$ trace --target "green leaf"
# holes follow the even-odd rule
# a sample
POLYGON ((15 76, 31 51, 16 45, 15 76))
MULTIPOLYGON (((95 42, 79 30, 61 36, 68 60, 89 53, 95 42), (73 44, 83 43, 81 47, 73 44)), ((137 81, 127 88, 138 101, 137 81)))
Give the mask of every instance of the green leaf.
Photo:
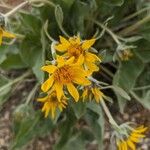
POLYGON ((112 1, 108 0, 103 1, 109 5, 119 6, 123 5, 124 1, 125 0, 110 0, 112 1))
POLYGON ((144 39, 140 40, 137 44, 137 47, 134 51, 137 56, 145 63, 146 63, 150 62, 150 52, 149 48, 150 46, 150 42, 144 39))
POLYGON ((76 118, 74 114, 72 109, 68 109, 66 113, 66 119, 62 121, 59 125, 60 137, 59 141, 57 142, 55 146, 55 150, 63 150, 64 146, 65 146, 72 135, 74 125, 76 122, 76 118))
POLYGON ((22 146, 26 145, 29 141, 35 137, 41 136, 45 136, 48 133, 53 129, 53 123, 49 120, 41 117, 41 113, 38 111, 35 112, 32 107, 25 104, 23 104, 19 106, 18 107, 15 111, 13 115, 14 121, 13 123, 14 135, 12 146, 12 150, 21 149, 22 146))
POLYGON ((38 80, 38 81, 42 83, 43 82, 44 74, 40 69, 43 65, 44 63, 43 57, 45 56, 43 56, 44 54, 41 43, 37 41, 39 40, 35 38, 37 37, 33 37, 29 35, 30 36, 27 36, 25 40, 22 42, 20 50, 20 54, 22 58, 22 59, 27 66, 28 64, 28 67, 32 68, 32 69, 38 80))
POLYGON ((62 8, 58 5, 56 5, 55 10, 55 14, 56 20, 59 26, 62 26, 63 20, 63 13, 62 8))
POLYGON ((95 136, 97 140, 99 147, 101 150, 103 149, 103 145, 104 131, 104 122, 103 113, 101 108, 100 105, 97 104, 93 102, 91 102, 87 104, 87 108, 90 110, 86 115, 86 119, 88 123, 92 129, 95 136))
POLYGON ((10 54, 12 55, 8 55, 0 66, 4 69, 20 69, 28 67, 27 66, 22 60, 19 54, 10 54))
MULTIPOLYGON (((144 68, 144 65, 140 59, 134 55, 134 57, 130 59, 132 60, 126 61, 121 63, 118 70, 115 75, 113 81, 113 85, 116 86, 120 87, 126 91, 128 94, 131 91, 134 86, 139 75, 140 75, 144 68)), ((119 105, 119 106, 122 113, 126 102, 125 98, 129 98, 128 97, 121 95, 124 97, 120 97, 121 94, 120 93, 119 95, 117 90, 116 94, 119 105)))
POLYGON ((71 107, 72 107, 75 114, 78 119, 79 119, 85 114, 86 110, 86 104, 84 102, 80 101, 77 103, 71 103, 71 107))
POLYGON ((122 97, 128 100, 130 100, 131 99, 129 95, 126 93, 128 92, 126 92, 121 88, 117 86, 112 86, 112 89, 122 97))
MULTIPOLYGON (((11 87, 11 86, 8 87, 4 89, 6 90, 1 91, 0 94, 0 110, 2 106, 6 101, 7 101, 10 95, 11 87)), ((9 83, 10 80, 2 75, 0 75, 0 88, 6 84, 9 83)))

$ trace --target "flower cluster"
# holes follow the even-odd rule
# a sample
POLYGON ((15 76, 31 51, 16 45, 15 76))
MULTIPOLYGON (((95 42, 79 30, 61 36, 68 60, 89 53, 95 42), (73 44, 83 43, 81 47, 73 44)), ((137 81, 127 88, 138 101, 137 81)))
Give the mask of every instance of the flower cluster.
MULTIPOLYGON (((88 87, 93 85, 89 79, 89 75, 90 77, 94 71, 99 71, 99 67, 95 63, 102 61, 94 54, 90 52, 90 50, 91 46, 95 43, 95 39, 92 39, 83 41, 82 42, 80 38, 75 36, 68 39, 68 40, 61 36, 60 37, 60 41, 55 44, 54 48, 59 54, 58 56, 58 53, 55 61, 54 59, 52 65, 46 65, 41 68, 43 72, 44 71, 48 73, 48 78, 41 86, 41 90, 45 93, 47 93, 47 96, 43 98, 40 98, 37 100, 44 103, 42 110, 45 112, 45 117, 47 117, 50 111, 52 113, 50 113, 53 119, 55 117, 55 113, 58 107, 61 110, 66 107, 67 103, 67 100, 66 95, 70 95, 77 103, 80 99, 80 95, 78 90, 79 86, 84 87, 85 87, 85 91, 83 92, 83 96, 86 93, 88 87)), ((93 87, 92 92, 97 102, 99 102, 102 97, 103 97, 103 93, 97 88, 93 87)), ((85 96, 84 97, 83 99, 85 99, 85 96)))
POLYGON ((141 138, 144 138, 145 137, 145 133, 144 135, 145 131, 149 128, 143 126, 143 125, 139 127, 131 130, 128 130, 129 134, 128 132, 127 135, 123 137, 121 135, 119 140, 118 138, 117 140, 118 150, 126 150, 130 149, 132 150, 136 150, 135 143, 139 143, 141 138))

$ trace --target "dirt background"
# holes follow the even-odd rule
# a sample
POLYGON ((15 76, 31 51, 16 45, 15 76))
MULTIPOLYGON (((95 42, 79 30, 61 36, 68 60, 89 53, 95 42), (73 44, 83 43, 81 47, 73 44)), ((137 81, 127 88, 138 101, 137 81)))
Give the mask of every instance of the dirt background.
MULTIPOLYGON (((9 150, 9 147, 13 137, 12 128, 12 114, 14 110, 20 103, 20 99, 23 98, 24 94, 30 90, 31 86, 27 84, 23 84, 23 85, 16 88, 17 92, 14 92, 17 94, 12 93, 12 95, 10 99, 6 102, 0 112, 0 150, 9 150)), ((149 111, 145 109, 137 102, 132 101, 127 104, 127 105, 125 109, 125 113, 123 115, 119 114, 117 109, 112 106, 110 106, 111 111, 112 113, 119 122, 132 121, 138 124, 143 124, 150 127, 150 111, 149 111)), ((56 138, 54 135, 47 135, 49 136, 34 139, 25 147, 20 150, 51 150, 56 138)), ((104 141, 105 145, 105 150, 109 150, 110 143, 109 142, 110 136, 110 132, 111 130, 107 121, 105 123, 105 137, 104 141)), ((140 150, 150 150, 150 133, 147 133, 147 137, 141 142, 143 144, 139 144, 137 149, 140 150)), ((22 2, 20 1, 22 0, 5 0, 9 5, 8 10, 6 5, 5 9, 1 7, 0 8, 0 12, 7 12, 9 9, 9 7, 13 7, 22 2)), ((87 150, 97 150, 97 146, 95 143, 91 143, 87 145, 87 150)), ((2 1, 1 0, 0 3, 0 7, 2 3, 2 1)))

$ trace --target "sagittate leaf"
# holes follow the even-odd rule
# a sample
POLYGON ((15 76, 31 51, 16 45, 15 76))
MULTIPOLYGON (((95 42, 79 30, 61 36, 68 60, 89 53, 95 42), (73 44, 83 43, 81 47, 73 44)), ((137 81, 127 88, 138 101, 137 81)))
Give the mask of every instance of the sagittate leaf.
MULTIPOLYGON (((119 67, 119 68, 114 77, 113 81, 113 85, 119 87, 120 87, 128 93, 131 91, 134 86, 139 75, 140 75, 144 68, 144 65, 140 59, 134 55, 133 58, 132 58, 128 61, 122 62, 119 67)), ((117 90, 117 92, 116 93, 119 105, 121 111, 122 113, 126 102, 126 98, 127 99, 129 98, 127 97, 123 94, 121 95, 122 92, 121 91, 119 95, 117 90)))

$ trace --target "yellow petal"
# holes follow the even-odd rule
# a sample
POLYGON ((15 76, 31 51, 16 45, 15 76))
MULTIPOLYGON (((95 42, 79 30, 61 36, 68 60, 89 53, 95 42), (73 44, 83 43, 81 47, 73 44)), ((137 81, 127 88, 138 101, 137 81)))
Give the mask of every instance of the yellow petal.
POLYGON ((134 143, 129 140, 127 140, 127 143, 129 147, 133 150, 135 150, 135 145, 133 144, 134 143))
POLYGON ((131 136, 130 135, 129 139, 134 142, 137 143, 139 142, 139 138, 138 138, 131 136))
POLYGON ((47 92, 51 87, 54 81, 54 80, 53 76, 51 76, 42 84, 41 88, 43 92, 47 92))
POLYGON ((15 38, 16 36, 14 34, 7 32, 3 30, 3 35, 1 36, 8 38, 15 38))
POLYGON ((54 85, 56 92, 59 103, 61 99, 61 98, 63 95, 63 85, 57 82, 54 84, 54 85))
POLYGON ((72 45, 76 44, 80 45, 80 41, 81 43, 80 38, 81 37, 72 37, 68 39, 70 40, 69 41, 72 45))
POLYGON ((83 102, 85 100, 88 95, 88 89, 87 88, 83 91, 82 96, 83 102))
POLYGON ((144 138, 146 136, 144 134, 134 133, 132 133, 131 136, 133 137, 140 138, 144 138))
POLYGON ((44 71, 45 71, 49 73, 50 74, 54 72, 57 68, 56 66, 52 65, 46 65, 48 66, 44 66, 41 68, 43 72, 44 71))
POLYGON ((67 84, 67 88, 69 92, 75 100, 77 102, 79 99, 79 94, 77 90, 74 86, 74 85, 70 83, 71 84, 67 84))
POLYGON ((45 97, 41 98, 38 98, 37 101, 39 102, 45 102, 47 100, 48 96, 45 97))
POLYGON ((137 128, 132 132, 137 133, 143 133, 144 132, 149 128, 145 127, 141 127, 143 128, 137 128))
POLYGON ((121 142, 117 142, 118 150, 122 150, 122 146, 121 142))
POLYGON ((68 47, 68 45, 62 44, 58 44, 53 47, 58 51, 63 52, 67 51, 68 47))
POLYGON ((80 65, 81 66, 84 62, 84 56, 81 54, 78 59, 76 63, 74 64, 76 65, 80 65))
POLYGON ((92 39, 90 40, 85 40, 82 45, 82 49, 86 50, 87 49, 88 49, 95 43, 96 39, 92 39))
POLYGON ((96 56, 96 55, 89 52, 87 52, 86 51, 85 56, 86 61, 92 62, 96 62, 97 61, 101 62, 100 58, 96 56))
POLYGON ((64 58, 61 56, 57 56, 57 61, 58 65, 56 66, 60 67, 63 66, 66 62, 64 58))
POLYGON ((73 82, 80 85, 85 86, 92 84, 91 83, 89 80, 84 77, 80 76, 82 77, 79 76, 78 77, 74 77, 73 82))
POLYGON ((61 44, 64 44, 69 46, 70 44, 68 41, 68 40, 61 36, 59 36, 61 44))
POLYGON ((69 58, 65 63, 66 64, 72 64, 74 62, 75 58, 73 57, 69 58))
POLYGON ((91 62, 87 62, 86 60, 85 64, 89 70, 90 71, 92 72, 100 70, 99 69, 99 67, 93 63, 91 62))
POLYGON ((126 142, 124 140, 123 142, 124 150, 128 150, 128 148, 126 147, 128 147, 126 142))

